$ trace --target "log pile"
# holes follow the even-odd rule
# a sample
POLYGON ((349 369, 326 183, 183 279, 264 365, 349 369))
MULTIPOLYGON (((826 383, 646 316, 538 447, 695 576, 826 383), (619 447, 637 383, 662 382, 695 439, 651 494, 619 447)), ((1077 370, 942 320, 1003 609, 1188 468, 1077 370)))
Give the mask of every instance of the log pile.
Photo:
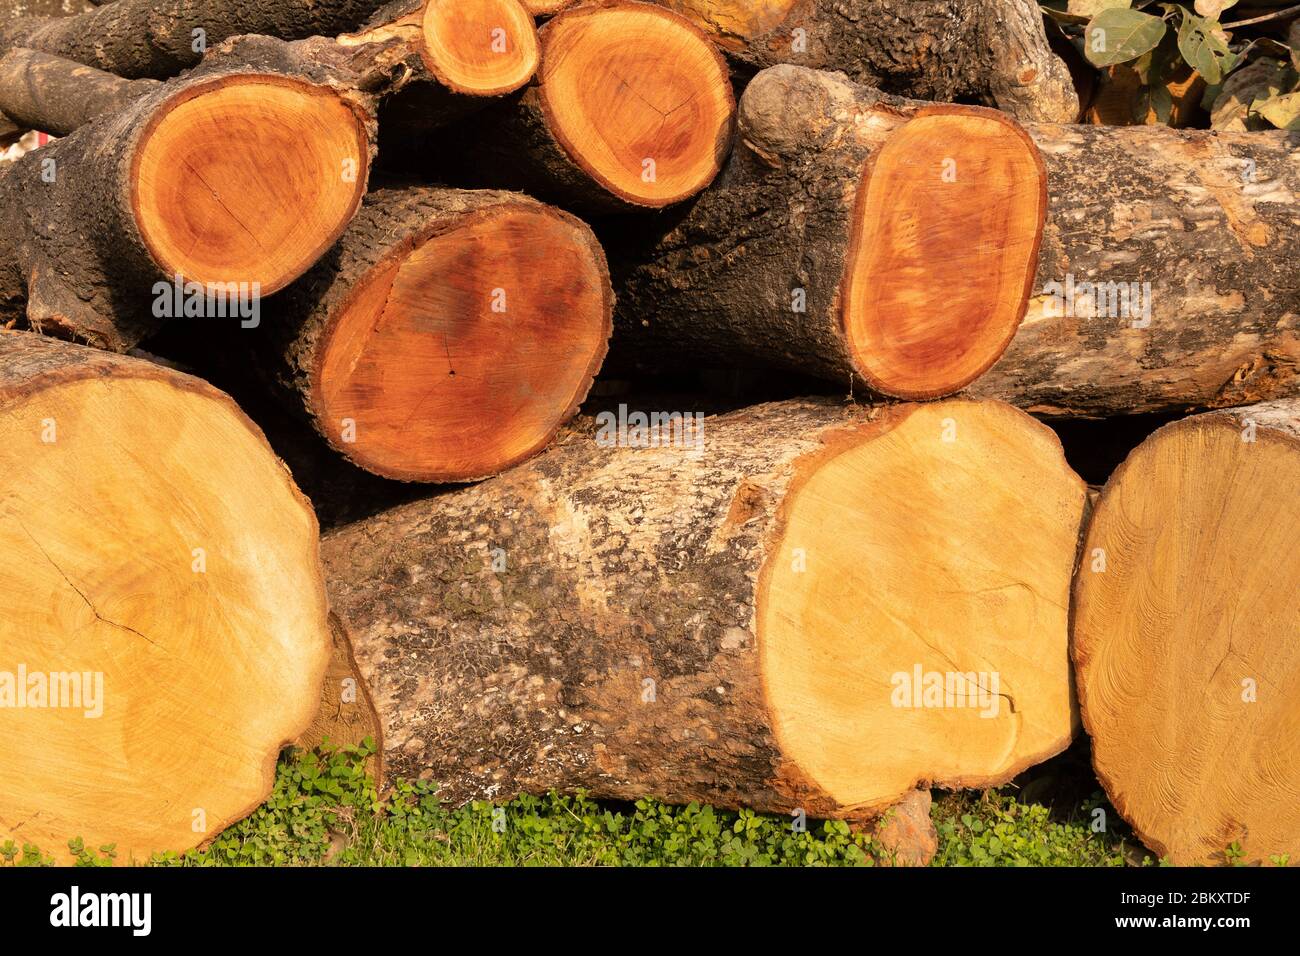
POLYGON ((1234 841, 1249 861, 1300 851, 1296 641, 1300 460, 1300 184, 1288 134, 1075 125, 1079 99, 1029 0, 766 0, 351 0, 339 3, 116 0, 67 17, 24 15, 0 24, 0 115, 57 138, 0 168, 0 426, 4 430, 0 609, 0 835, 55 851, 76 835, 135 859, 199 846, 266 798, 281 746, 382 740, 375 775, 433 781, 452 803, 578 788, 607 800, 661 799, 867 823, 925 790, 998 787, 1063 751, 1086 729, 1099 782, 1140 840, 1177 863, 1216 861, 1234 841), (1090 504, 1070 423, 1164 416, 1090 504), (356 518, 320 533, 318 514, 356 518))

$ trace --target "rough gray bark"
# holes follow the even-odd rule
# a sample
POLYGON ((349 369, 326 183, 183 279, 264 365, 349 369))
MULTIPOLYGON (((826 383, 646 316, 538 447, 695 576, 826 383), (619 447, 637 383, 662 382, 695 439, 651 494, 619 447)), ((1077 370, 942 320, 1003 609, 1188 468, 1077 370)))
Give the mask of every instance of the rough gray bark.
POLYGON ((1177 412, 1244 404, 1300 393, 1300 274, 1293 266, 1300 254, 1300 169, 1293 160, 1300 136, 1280 130, 1243 133, 1144 127, 1030 125, 1049 170, 1049 209, 1035 289, 1023 324, 1004 356, 971 390, 974 395, 1001 398, 1039 415, 1093 417, 1150 412, 1177 412), (1075 295, 1066 302, 1071 276, 1075 295))
POLYGON ((0 171, 0 221, 7 223, 0 242, 0 320, 115 351, 125 351, 163 324, 151 311, 153 282, 174 279, 168 267, 154 261, 142 237, 132 202, 132 160, 152 121, 191 89, 236 75, 283 75, 331 89, 348 103, 374 142, 371 99, 356 90, 354 74, 303 55, 308 48, 263 38, 251 38, 233 50, 218 51, 201 68, 158 87, 119 110, 19 159, 0 171))
POLYGON ((204 51, 235 35, 262 34, 286 40, 335 35, 358 26, 383 4, 384 0, 332 0, 328 4, 304 0, 118 0, 76 16, 59 18, 23 16, 0 27, 0 51, 20 46, 60 56, 128 78, 168 78, 199 62, 204 51), (196 42, 195 30, 204 30, 202 45, 196 42))
POLYGON ((729 0, 652 0, 688 15, 713 35, 737 68, 750 72, 783 63, 846 73, 855 81, 896 94, 943 102, 976 102, 999 107, 1023 121, 1074 122, 1081 108, 1066 64, 1050 50, 1036 0, 780 0, 763 4, 742 4, 729 0))
POLYGON ((64 136, 104 114, 114 112, 156 88, 160 82, 148 79, 129 80, 56 56, 19 48, 0 56, 0 112, 24 128, 37 129, 55 136, 64 136))

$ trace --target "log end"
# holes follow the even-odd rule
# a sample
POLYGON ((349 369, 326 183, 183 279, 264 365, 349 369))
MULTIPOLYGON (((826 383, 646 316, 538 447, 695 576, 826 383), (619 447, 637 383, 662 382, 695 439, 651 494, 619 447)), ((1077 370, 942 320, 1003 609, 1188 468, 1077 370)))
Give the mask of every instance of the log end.
POLYGON ((560 14, 543 29, 540 100, 551 131, 571 160, 618 200, 634 206, 657 208, 683 201, 705 188, 720 173, 733 137, 735 101, 726 64, 715 46, 688 20, 666 9, 631 2, 607 6, 587 4, 560 14))
POLYGON ((532 17, 519 0, 457 0, 450 2, 433 1, 424 8, 422 26, 422 53, 425 64, 443 85, 454 92, 474 96, 500 96, 518 89, 530 81, 536 72, 540 56, 537 34, 532 17))
POLYGON ((115 843, 121 860, 147 861, 152 852, 190 849, 256 808, 271 791, 279 748, 308 726, 319 699, 331 645, 315 515, 263 438, 230 399, 199 381, 145 361, 97 352, 24 333, 0 335, 0 391, 4 520, 0 521, 0 733, 0 836, 54 851, 80 835, 89 847, 115 843))
POLYGON ((453 482, 488 477, 539 452, 580 405, 603 361, 611 329, 612 297, 605 258, 588 226, 561 212, 517 197, 464 215, 420 235, 374 268, 330 322, 313 376, 314 407, 320 430, 335 447, 361 466, 383 476, 402 480, 453 482))
POLYGON ((1020 126, 996 111, 958 105, 927 108, 891 135, 865 170, 855 210, 843 298, 843 327, 853 365, 869 386, 883 395, 914 400, 934 398, 960 391, 989 369, 1006 350, 1024 317, 1035 274, 1046 209, 1046 173, 1038 150, 1020 126))
POLYGON ((366 124, 351 104, 329 89, 277 75, 252 73, 223 77, 188 88, 158 110, 140 139, 131 169, 132 207, 144 243, 165 274, 204 284, 246 283, 266 295, 279 290, 305 272, 335 242, 359 207, 368 176, 370 151, 366 124))
POLYGON ((1275 855, 1300 853, 1300 709, 1293 698, 1300 670, 1300 564, 1295 561, 1300 522, 1300 400, 1287 400, 1187 418, 1158 430, 1131 454, 1102 490, 1088 533, 1074 588, 1074 651, 1082 717, 1092 741, 1094 767, 1113 804, 1149 848, 1175 865, 1223 863, 1229 845, 1240 842, 1244 864, 1264 864, 1275 855))
POLYGON ((778 538, 762 570, 757 618, 761 670, 773 727, 783 754, 838 805, 868 814, 890 806, 920 783, 954 788, 995 786, 1067 747, 1077 726, 1068 647, 1068 597, 1086 494, 1051 431, 1008 405, 962 400, 892 408, 872 422, 838 432, 822 451, 801 462, 779 515, 778 538))

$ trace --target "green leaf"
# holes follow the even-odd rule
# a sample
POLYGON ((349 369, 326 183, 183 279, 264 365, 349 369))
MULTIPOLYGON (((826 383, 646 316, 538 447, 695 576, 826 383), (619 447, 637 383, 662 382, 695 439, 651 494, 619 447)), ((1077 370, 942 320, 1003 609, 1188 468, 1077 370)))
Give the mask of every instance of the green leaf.
POLYGON ((1218 84, 1237 64, 1237 57, 1228 47, 1227 38, 1218 23, 1185 11, 1178 30, 1178 47, 1185 61, 1210 84, 1218 84))
POLYGON ((1260 100, 1256 100, 1252 106, 1252 111, 1257 113, 1277 128, 1294 131, 1300 129, 1300 93, 1288 93, 1260 100))
POLYGON ((1102 67, 1137 59, 1156 47, 1165 34, 1166 26, 1163 19, 1131 9, 1113 8, 1104 10, 1092 19, 1085 31, 1084 44, 1085 57, 1094 65, 1102 67))

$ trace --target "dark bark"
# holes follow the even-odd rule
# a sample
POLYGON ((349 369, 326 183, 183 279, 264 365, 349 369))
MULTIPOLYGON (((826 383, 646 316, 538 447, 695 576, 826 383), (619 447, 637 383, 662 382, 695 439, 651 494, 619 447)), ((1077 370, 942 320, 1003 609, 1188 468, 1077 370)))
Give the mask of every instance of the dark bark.
POLYGON ((1004 109, 1023 121, 1074 122, 1080 105, 1066 66, 1050 49, 1035 0, 797 0, 783 5, 777 2, 751 6, 726 0, 653 0, 689 16, 715 37, 741 75, 782 63, 847 73, 855 81, 895 94, 942 102, 980 103, 1004 109))
POLYGON ((151 79, 129 80, 57 56, 19 48, 0 56, 0 112, 24 128, 38 129, 55 136, 64 136, 102 115, 114 112, 156 88, 160 82, 151 79))
POLYGON ((299 0, 121 0, 75 16, 63 18, 21 17, 0 27, 0 51, 21 46, 60 56, 128 78, 168 78, 198 63, 204 51, 231 37, 243 34, 261 34, 287 40, 334 35, 357 27, 382 5, 382 0, 332 0, 328 3, 299 0), (195 41, 195 30, 204 30, 201 46, 195 41))

